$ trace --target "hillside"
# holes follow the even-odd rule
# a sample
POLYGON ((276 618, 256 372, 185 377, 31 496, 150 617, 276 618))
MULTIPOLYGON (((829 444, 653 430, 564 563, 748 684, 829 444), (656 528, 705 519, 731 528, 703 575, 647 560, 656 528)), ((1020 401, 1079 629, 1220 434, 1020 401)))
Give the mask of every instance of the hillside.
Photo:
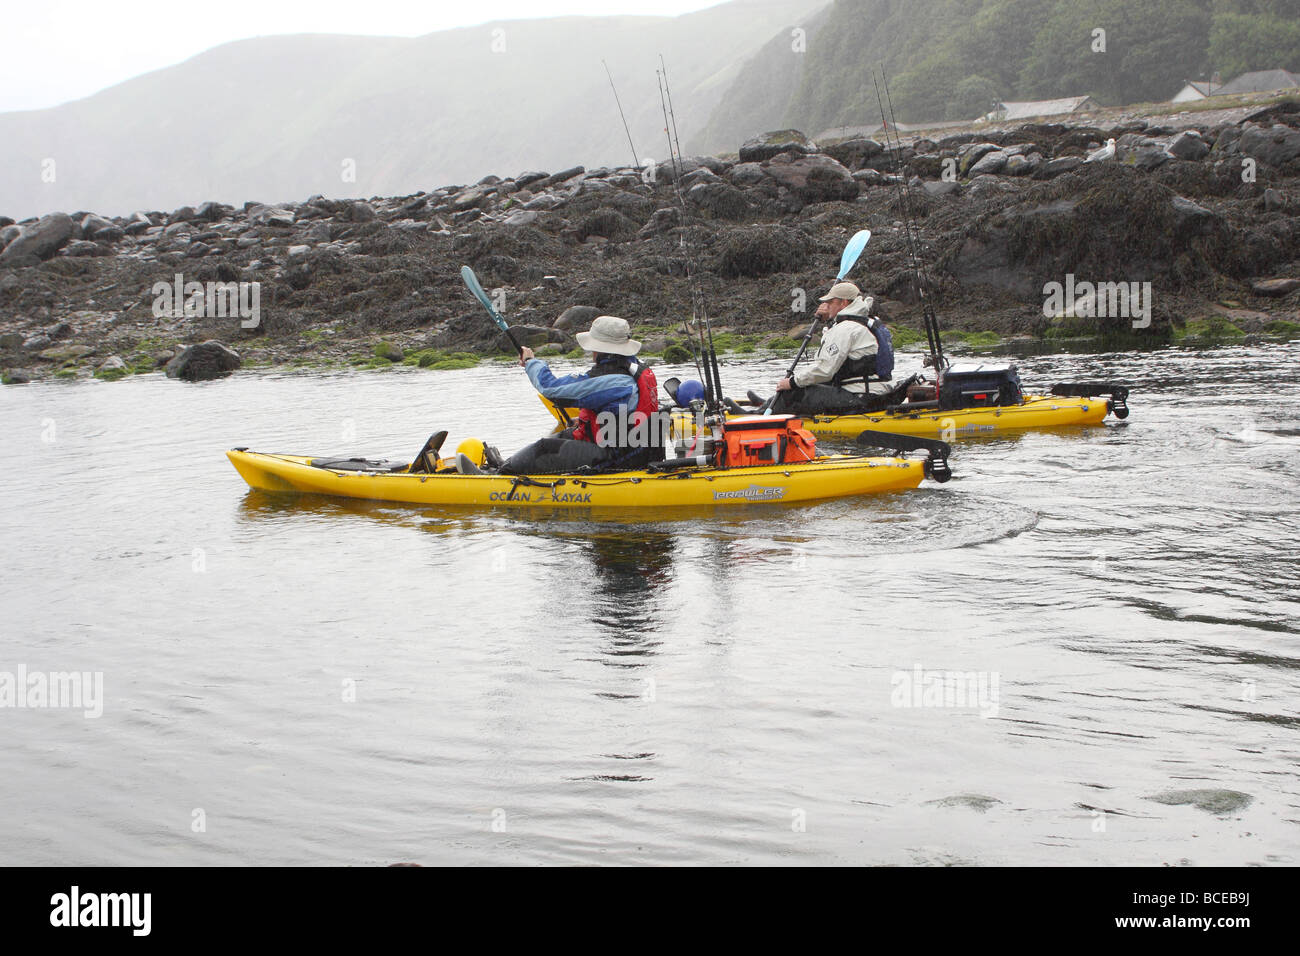
POLYGON ((740 79, 721 100, 692 148, 709 153, 766 129, 792 127, 814 132, 834 126, 875 124, 881 120, 870 70, 884 67, 899 121, 969 119, 986 112, 996 99, 1029 100, 1088 94, 1104 105, 1169 100, 1185 81, 1218 70, 1226 78, 1247 70, 1300 67, 1300 0, 836 0, 809 32, 807 53, 794 53, 785 34, 774 36, 743 68, 740 79), (1094 51, 1094 29, 1105 29, 1105 51, 1094 51), (762 85, 764 109, 755 109, 754 89, 762 85))
POLYGON ((0 211, 18 219, 59 209, 115 215, 213 200, 238 203, 250 198, 274 201, 318 193, 330 198, 390 195, 534 168, 630 162, 627 140, 601 61, 608 60, 639 152, 659 158, 666 150, 655 72, 659 54, 665 56, 682 138, 700 127, 746 60, 777 30, 825 0, 738 0, 679 17, 573 17, 502 22, 408 38, 309 35, 264 37, 223 45, 173 67, 146 74, 85 99, 46 110, 0 114, 0 211), (54 182, 42 181, 45 160, 54 159, 54 182))

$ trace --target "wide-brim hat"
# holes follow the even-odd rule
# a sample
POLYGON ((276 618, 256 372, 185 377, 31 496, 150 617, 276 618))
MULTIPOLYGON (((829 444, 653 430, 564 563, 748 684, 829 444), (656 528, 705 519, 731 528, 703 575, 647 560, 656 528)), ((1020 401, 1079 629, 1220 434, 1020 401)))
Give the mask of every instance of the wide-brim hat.
POLYGON ((589 331, 577 333, 576 340, 584 350, 603 354, 613 354, 627 356, 637 355, 641 347, 641 342, 630 339, 630 325, 625 319, 608 315, 597 317, 593 322, 589 331))

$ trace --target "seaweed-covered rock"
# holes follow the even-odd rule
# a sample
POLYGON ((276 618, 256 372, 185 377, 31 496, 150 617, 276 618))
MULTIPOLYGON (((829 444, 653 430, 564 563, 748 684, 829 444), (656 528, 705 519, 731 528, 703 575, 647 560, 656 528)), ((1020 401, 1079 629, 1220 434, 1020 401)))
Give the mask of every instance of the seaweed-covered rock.
POLYGON ((765 132, 746 141, 739 149, 739 158, 742 163, 767 161, 784 152, 799 154, 814 153, 818 151, 817 144, 806 137, 802 132, 792 129, 765 132))
POLYGON ((179 378, 186 381, 201 381, 214 379, 228 375, 240 367, 242 363, 239 354, 218 341, 210 340, 186 348, 167 363, 165 371, 168 378, 179 378))
POLYGON ((760 277, 778 273, 795 271, 803 267, 811 257, 813 250, 812 238, 802 231, 778 225, 759 225, 737 230, 727 235, 713 267, 715 271, 727 278, 744 277, 760 277))
POLYGON ((785 187, 804 204, 835 200, 852 200, 858 195, 858 185, 848 170, 841 164, 829 156, 813 154, 795 157, 779 156, 767 164, 765 168, 768 177, 781 186, 785 187))

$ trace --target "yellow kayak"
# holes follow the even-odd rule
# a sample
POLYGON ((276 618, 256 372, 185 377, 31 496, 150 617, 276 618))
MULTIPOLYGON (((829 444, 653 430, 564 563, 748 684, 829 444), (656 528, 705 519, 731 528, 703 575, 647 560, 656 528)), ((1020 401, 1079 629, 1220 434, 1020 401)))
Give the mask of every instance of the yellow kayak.
POLYGON ((986 435, 1005 431, 1102 424, 1110 409, 1107 399, 1048 396, 1027 396, 1022 404, 952 410, 929 409, 913 411, 903 409, 870 413, 812 416, 804 416, 804 427, 819 437, 853 438, 865 430, 920 436, 938 436, 945 440, 986 435))
MULTIPOLYGON (((929 408, 909 410, 904 407, 895 410, 867 413, 801 416, 805 428, 818 437, 835 438, 854 438, 866 430, 923 437, 933 436, 948 441, 1008 431, 1073 426, 1101 425, 1112 408, 1106 397, 1090 398, 1029 395, 1022 404, 947 410, 929 408)), ((691 434, 694 429, 691 413, 683 408, 673 410, 673 433, 691 434)), ((576 416, 576 409, 561 408, 543 397, 539 396, 560 427, 566 427, 576 416)), ((728 420, 736 417, 728 412, 728 420)))
POLYGON ((810 461, 737 468, 708 467, 674 471, 640 470, 589 475, 463 475, 446 471, 429 474, 405 473, 405 464, 316 459, 306 456, 261 453, 239 448, 227 451, 228 458, 251 488, 271 492, 293 492, 424 505, 457 505, 527 509, 541 507, 665 508, 679 506, 741 506, 757 503, 801 502, 914 489, 925 476, 928 462, 924 460, 843 455, 821 456, 810 461))

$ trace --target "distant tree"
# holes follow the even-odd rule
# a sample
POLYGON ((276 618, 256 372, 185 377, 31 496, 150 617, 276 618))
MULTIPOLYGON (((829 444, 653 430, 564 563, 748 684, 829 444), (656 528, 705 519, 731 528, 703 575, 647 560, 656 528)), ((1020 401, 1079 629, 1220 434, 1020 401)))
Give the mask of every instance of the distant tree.
POLYGON ((1000 99, 999 89, 992 80, 980 75, 972 75, 963 79, 956 84, 949 97, 943 119, 950 120, 978 118, 991 110, 994 103, 1000 99))
POLYGON ((1283 18, 1268 14, 1215 13, 1209 34, 1208 59, 1212 68, 1219 71, 1225 81, 1245 72, 1279 68, 1291 70, 1300 69, 1300 18, 1283 18))
POLYGON ((1206 69, 1211 0, 1082 0, 1058 5, 1038 33, 1021 69, 1019 86, 1030 98, 1090 94, 1107 105, 1168 99, 1184 79, 1206 69), (1104 38, 1104 53, 1096 49, 1104 38))

